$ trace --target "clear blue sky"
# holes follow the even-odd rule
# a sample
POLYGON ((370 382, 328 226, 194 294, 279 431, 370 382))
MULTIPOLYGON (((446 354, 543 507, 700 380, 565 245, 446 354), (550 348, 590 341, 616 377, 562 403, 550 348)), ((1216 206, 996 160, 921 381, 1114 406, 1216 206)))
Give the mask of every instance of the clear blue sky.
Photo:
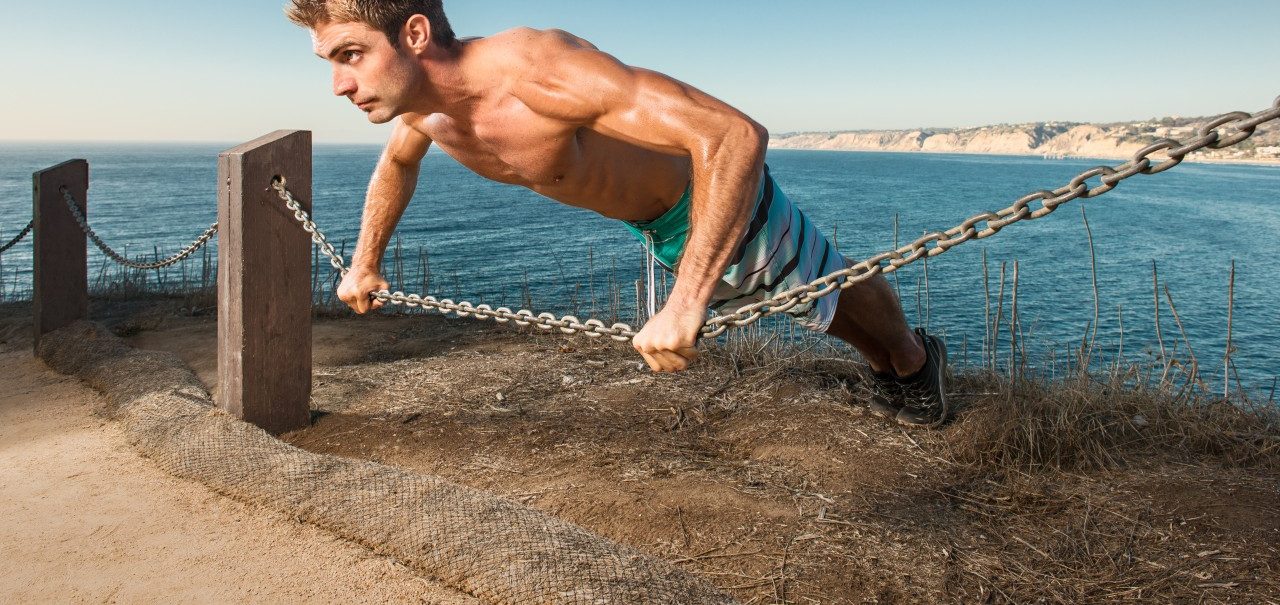
MULTIPOLYGON (((1127 2, 1062 1, 868 2, 853 0, 446 0, 446 9, 460 35, 487 35, 514 26, 559 27, 584 37, 628 63, 662 71, 712 93, 749 113, 773 131, 959 126, 1042 120, 1113 121, 1173 114, 1196 115, 1262 108, 1280 93, 1280 3, 1275 0, 1127 2)), ((138 0, 6 3, 0 9, 0 26, 10 50, 0 93, 0 140, 128 140, 241 141, 280 128, 313 129, 318 143, 382 142, 387 129, 369 125, 346 100, 331 96, 328 67, 311 53, 309 36, 282 17, 283 0, 224 0, 217 2, 138 0)))

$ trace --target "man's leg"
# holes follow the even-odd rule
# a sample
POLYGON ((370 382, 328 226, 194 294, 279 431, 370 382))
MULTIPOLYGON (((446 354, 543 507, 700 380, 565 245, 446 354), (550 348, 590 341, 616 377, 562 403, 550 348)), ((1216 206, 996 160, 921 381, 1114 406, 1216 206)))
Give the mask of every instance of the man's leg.
MULTIPOLYGON (((792 308, 787 312, 809 329, 836 336, 856 347, 870 363, 880 394, 873 410, 892 417, 907 426, 937 426, 946 421, 949 412, 945 395, 946 353, 944 343, 921 330, 910 331, 897 297, 884 278, 877 276, 836 294, 792 308)), ((765 299, 814 280, 850 264, 790 200, 773 179, 766 166, 762 190, 745 236, 713 297, 712 310, 734 309, 746 302, 765 299)))
POLYGON ((898 376, 914 375, 925 363, 925 351, 918 336, 909 329, 897 296, 885 277, 878 275, 840 292, 834 316, 826 333, 841 339, 855 347, 868 362, 874 372, 885 375, 891 371, 898 376))
POLYGON ((943 342, 921 329, 909 330, 897 296, 885 278, 878 275, 841 292, 835 306, 827 333, 850 343, 866 358, 874 373, 870 410, 895 420, 900 424, 911 427, 937 427, 949 420, 950 410, 946 395, 946 350, 943 342))

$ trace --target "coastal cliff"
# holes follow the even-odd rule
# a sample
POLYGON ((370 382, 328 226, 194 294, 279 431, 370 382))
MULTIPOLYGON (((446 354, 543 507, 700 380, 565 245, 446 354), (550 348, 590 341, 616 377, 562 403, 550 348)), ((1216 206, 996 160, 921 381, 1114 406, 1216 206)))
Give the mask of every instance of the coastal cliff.
MULTIPOLYGON (((972 128, 784 133, 771 137, 770 148, 789 149, 1037 155, 1052 157, 1129 158, 1137 151, 1164 137, 1186 142, 1196 136, 1198 129, 1209 122, 1209 117, 1192 118, 1168 117, 1146 121, 1099 124, 1064 122, 1044 122, 994 125, 972 128)), ((1262 125, 1251 139, 1231 148, 1220 150, 1205 150, 1193 155, 1192 160, 1238 161, 1280 163, 1280 128, 1274 122, 1262 125)))

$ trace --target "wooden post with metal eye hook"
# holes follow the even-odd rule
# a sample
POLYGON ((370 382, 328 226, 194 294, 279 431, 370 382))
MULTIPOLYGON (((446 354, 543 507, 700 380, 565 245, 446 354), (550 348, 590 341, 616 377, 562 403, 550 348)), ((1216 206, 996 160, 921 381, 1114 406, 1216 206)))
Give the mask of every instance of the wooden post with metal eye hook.
POLYGON ((309 426, 312 365, 311 314, 311 240, 279 198, 272 185, 275 178, 282 176, 306 212, 312 212, 312 139, 309 131, 277 131, 219 154, 218 167, 218 378, 215 399, 220 408, 275 435, 309 426))
POLYGON ((89 305, 87 279, 87 236, 69 210, 61 190, 65 188, 78 203, 82 215, 87 215, 87 201, 89 166, 85 160, 77 159, 65 162, 33 174, 33 295, 32 300, 34 349, 38 355, 41 336, 79 320, 87 319, 89 305))

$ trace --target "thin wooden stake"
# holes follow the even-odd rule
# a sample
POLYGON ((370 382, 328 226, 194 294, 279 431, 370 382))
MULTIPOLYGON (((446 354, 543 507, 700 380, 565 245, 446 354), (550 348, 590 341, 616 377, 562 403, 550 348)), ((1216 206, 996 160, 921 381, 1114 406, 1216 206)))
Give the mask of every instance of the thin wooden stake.
POLYGON ((1019 319, 1018 312, 1019 271, 1020 263, 1015 259, 1013 267, 1010 326, 1009 329, 1011 342, 1009 368, 1011 378, 1017 378, 1019 369, 1017 364, 1019 343, 1018 332, 1019 319))
POLYGON ((1122 305, 1117 305, 1117 316, 1119 328, 1119 342, 1115 364, 1115 373, 1118 373, 1120 368, 1123 356, 1123 350, 1124 340, 1123 307, 1122 305))
POLYGON ((1081 205, 1081 212, 1090 252, 1093 294, 1094 298, 1094 316, 1091 335, 1085 354, 1085 359, 1082 365, 1087 371, 1091 364, 1093 349, 1097 340, 1098 325, 1100 318, 1100 298, 1098 284, 1096 256, 1094 242, 1084 206, 1081 205))
POLYGON ((997 364, 999 355, 998 348, 999 331, 1003 316, 1004 304, 1005 281, 1006 269, 1006 261, 1001 262, 996 316, 993 333, 993 337, 991 361, 991 368, 993 372, 997 372, 998 368, 997 364))
POLYGON ((983 352, 983 366, 989 354, 991 335, 991 301, 989 279, 989 272, 986 247, 982 251, 982 267, 984 291, 984 329, 983 352))
POLYGON ((931 295, 929 277, 929 262, 927 256, 923 261, 923 273, 925 296, 925 319, 924 324, 927 331, 931 326, 931 295))
MULTIPOLYGON (((899 230, 900 226, 899 221, 899 214, 895 213, 894 217, 893 240, 893 246, 896 251, 899 247, 899 230)), ((900 284, 899 281, 898 271, 894 271, 893 274, 895 290, 898 296, 899 300, 901 300, 900 284)))
POLYGON ((1224 400, 1228 400, 1230 393, 1230 381, 1232 346, 1233 311, 1234 303, 1235 262, 1232 258, 1230 269, 1228 292, 1228 312, 1226 342, 1224 356, 1224 387, 1223 394, 1224 400))
POLYGON ((1171 367, 1163 338, 1160 320, 1160 309, 1161 305, 1159 297, 1159 285, 1157 265, 1156 261, 1152 259, 1153 289, 1155 329, 1160 351, 1160 358, 1162 367, 1162 371, 1158 387, 1163 390, 1165 386, 1171 367))

